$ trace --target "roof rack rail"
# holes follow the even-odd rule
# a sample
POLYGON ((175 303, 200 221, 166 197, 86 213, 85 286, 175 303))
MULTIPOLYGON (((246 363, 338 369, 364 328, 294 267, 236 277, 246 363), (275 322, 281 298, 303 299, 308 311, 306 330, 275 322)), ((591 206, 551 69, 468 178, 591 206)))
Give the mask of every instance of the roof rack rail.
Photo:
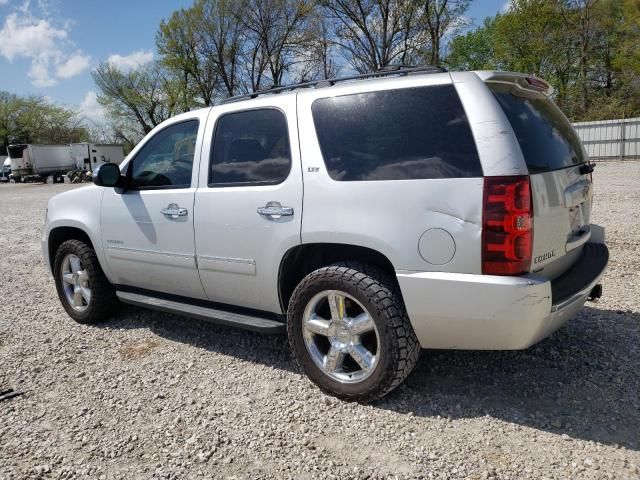
POLYGON ((256 98, 259 96, 267 94, 276 94, 303 88, 320 87, 328 87, 340 82, 369 79, 390 76, 403 76, 416 74, 437 73, 447 72, 447 70, 441 67, 428 65, 421 66, 399 65, 388 65, 375 72, 368 73, 329 79, 322 79, 284 86, 270 88, 232 97, 222 101, 223 104, 256 98))

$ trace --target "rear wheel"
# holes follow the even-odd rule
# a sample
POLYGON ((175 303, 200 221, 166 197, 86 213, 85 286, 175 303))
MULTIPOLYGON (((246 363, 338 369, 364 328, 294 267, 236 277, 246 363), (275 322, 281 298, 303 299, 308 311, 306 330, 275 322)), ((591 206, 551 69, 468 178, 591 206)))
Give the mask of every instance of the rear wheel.
POLYGON ((69 240, 62 243, 56 253, 53 271, 58 295, 63 306, 68 314, 76 321, 80 323, 94 323, 106 319, 116 311, 119 303, 114 289, 105 276, 100 266, 94 250, 85 243, 79 240, 69 240))
POLYGON ((421 349, 408 319, 398 287, 389 277, 379 270, 366 265, 348 263, 321 268, 306 276, 293 293, 288 310, 288 331, 291 348, 299 364, 312 381, 327 393, 345 399, 367 402, 381 397, 397 387, 409 374, 416 364, 421 349))

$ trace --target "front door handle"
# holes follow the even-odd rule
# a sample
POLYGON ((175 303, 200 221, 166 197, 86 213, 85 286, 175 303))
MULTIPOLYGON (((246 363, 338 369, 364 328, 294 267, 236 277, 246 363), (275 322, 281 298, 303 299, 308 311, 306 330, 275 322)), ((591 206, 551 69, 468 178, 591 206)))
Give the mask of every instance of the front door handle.
POLYGON ((163 215, 168 216, 172 218, 177 218, 181 216, 185 216, 188 215, 188 209, 180 207, 174 203, 170 203, 167 207, 162 209, 161 212, 163 215))
POLYGON ((271 201, 264 206, 257 209, 257 213, 263 216, 269 217, 273 219, 278 219, 283 216, 293 216, 294 212, 293 207, 282 206, 279 202, 271 201))

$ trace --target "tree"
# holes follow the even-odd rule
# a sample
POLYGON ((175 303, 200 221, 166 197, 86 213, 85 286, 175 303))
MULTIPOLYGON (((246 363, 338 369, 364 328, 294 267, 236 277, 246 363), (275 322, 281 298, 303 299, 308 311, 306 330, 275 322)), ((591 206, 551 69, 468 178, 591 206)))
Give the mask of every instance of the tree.
POLYGON ((495 51, 497 60, 501 62, 507 70, 529 73, 544 77, 552 71, 552 67, 556 62, 557 57, 560 53, 555 42, 558 32, 561 32, 562 22, 558 1, 538 0, 513 0, 510 10, 496 19, 495 28, 495 51))
POLYGON ((301 63, 304 50, 310 43, 311 20, 314 6, 310 0, 244 0, 242 15, 239 20, 249 32, 248 41, 249 41, 248 58, 259 60, 251 63, 253 70, 250 75, 252 91, 258 90, 265 72, 273 87, 282 86, 285 75, 297 64, 301 63))
POLYGON ((156 40, 160 59, 158 63, 126 73, 106 64, 100 65, 94 75, 100 94, 99 100, 107 109, 112 126, 119 137, 133 142, 170 115, 196 107, 213 105, 231 96, 301 81, 335 77, 341 69, 367 73, 393 65, 422 63, 441 64, 445 43, 447 54, 444 63, 451 69, 502 69, 538 75, 551 83, 555 90, 554 99, 570 118, 576 120, 640 114, 640 2, 636 0, 512 0, 509 11, 486 19, 479 27, 461 34, 470 0, 196 0, 191 7, 178 10, 160 24, 156 40))
POLYGON ((580 93, 580 108, 581 112, 586 112, 589 105, 589 89, 588 80, 589 62, 592 56, 592 46, 595 38, 598 34, 594 14, 594 10, 597 0, 570 0, 560 4, 560 10, 564 24, 577 39, 576 46, 578 57, 578 75, 577 82, 580 93))
POLYGON ((206 26, 204 15, 205 2, 198 2, 195 6, 189 9, 181 9, 174 12, 168 21, 162 21, 160 25, 156 40, 157 47, 164 65, 175 74, 175 81, 178 81, 182 97, 182 102, 185 107, 194 103, 204 106, 211 106, 214 102, 220 78, 218 66, 207 45, 210 40, 205 34, 209 30, 206 26))
POLYGON ((197 28, 196 34, 199 40, 203 54, 209 58, 224 88, 224 96, 235 96, 242 88, 241 70, 243 49, 245 33, 242 23, 238 21, 238 17, 242 15, 242 5, 234 0, 198 0, 194 8, 197 28))
POLYGON ((426 40, 425 33, 419 30, 420 10, 418 1, 408 0, 320 0, 325 15, 333 26, 334 42, 347 62, 352 68, 361 73, 376 71, 393 64, 413 64, 426 40))
POLYGON ((449 45, 448 52, 445 62, 449 69, 454 70, 470 70, 499 69, 500 67, 497 62, 495 51, 495 25, 498 17, 486 17, 481 26, 462 35, 457 36, 452 39, 449 45))
POLYGON ((50 103, 43 96, 32 96, 22 97, 0 90, 0 152, 4 153, 8 144, 19 143, 42 143, 63 144, 84 141, 88 140, 88 134, 82 123, 82 119, 75 110, 50 103))
POLYGON ((428 34, 430 40, 427 58, 430 65, 440 65, 441 43, 443 38, 446 34, 455 32, 455 30, 463 25, 463 16, 470 4, 470 0, 424 0, 424 12, 422 18, 422 23, 428 34))
POLYGON ((611 48, 611 67, 617 74, 618 80, 617 95, 620 99, 621 108, 617 111, 621 112, 620 116, 629 117, 640 115, 640 50, 638 46, 640 42, 640 2, 636 0, 623 0, 621 7, 622 19, 617 25, 619 29, 614 37, 616 39, 615 46, 611 48))
POLYGON ((640 2, 633 0, 514 0, 508 12, 486 20, 480 27, 452 40, 446 63, 452 68, 475 69, 486 68, 518 71, 538 75, 550 82, 555 89, 554 100, 573 121, 607 119, 640 114, 640 51, 637 47, 640 42, 640 2))
POLYGON ((105 107, 117 136, 126 142, 135 145, 141 138, 152 130, 155 126, 179 112, 186 110, 187 106, 182 104, 183 96, 181 89, 181 83, 166 72, 161 64, 154 63, 126 72, 107 62, 98 65, 92 74, 98 90, 98 102, 105 107))
POLYGON ((323 15, 316 15, 312 22, 310 34, 311 36, 309 48, 307 54, 308 78, 301 78, 300 81, 310 80, 314 78, 328 79, 337 77, 340 67, 336 57, 335 46, 332 37, 329 22, 323 15))

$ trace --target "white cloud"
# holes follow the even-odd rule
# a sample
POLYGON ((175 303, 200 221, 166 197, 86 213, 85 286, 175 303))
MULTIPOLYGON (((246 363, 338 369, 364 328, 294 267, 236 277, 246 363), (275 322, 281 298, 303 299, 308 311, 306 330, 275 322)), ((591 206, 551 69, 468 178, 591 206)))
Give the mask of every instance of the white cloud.
POLYGON ((105 119, 105 115, 106 113, 104 107, 98 103, 97 96, 95 91, 89 91, 85 96, 79 107, 81 113, 85 118, 87 120, 96 124, 102 123, 105 119))
POLYGON ((70 78, 78 75, 87 70, 90 66, 90 57, 78 52, 72 55, 65 61, 57 65, 56 74, 58 78, 70 78))
POLYGON ((111 55, 106 61, 121 70, 126 71, 134 70, 145 64, 150 63, 153 59, 153 52, 149 51, 140 50, 124 56, 117 54, 111 55))
POLYGON ((57 57, 61 55, 57 42, 66 39, 68 34, 65 30, 55 28, 49 21, 42 19, 35 19, 27 16, 19 17, 17 13, 11 13, 6 17, 4 26, 0 32, 1 41, 0 46, 0 54, 12 62, 15 57, 46 58, 57 57))
POLYGON ((34 86, 41 87, 49 87, 57 84, 57 80, 50 75, 48 66, 46 62, 34 61, 31 65, 29 70, 28 75, 31 79, 34 86))
POLYGON ((8 0, 0 0, 0 6, 6 5, 8 2, 8 0))
POLYGON ((500 13, 507 13, 512 7, 512 0, 506 0, 505 2, 500 9, 500 13))
POLYGON ((69 39, 70 22, 66 22, 61 26, 47 18, 36 18, 29 12, 29 3, 26 2, 14 12, 7 15, 0 31, 0 56, 5 58, 10 62, 17 58, 25 58, 31 60, 28 75, 33 85, 39 87, 47 87, 55 85, 59 79, 66 79, 80 74, 88 69, 90 65, 90 57, 80 51, 68 52, 73 48, 73 44, 69 39))

